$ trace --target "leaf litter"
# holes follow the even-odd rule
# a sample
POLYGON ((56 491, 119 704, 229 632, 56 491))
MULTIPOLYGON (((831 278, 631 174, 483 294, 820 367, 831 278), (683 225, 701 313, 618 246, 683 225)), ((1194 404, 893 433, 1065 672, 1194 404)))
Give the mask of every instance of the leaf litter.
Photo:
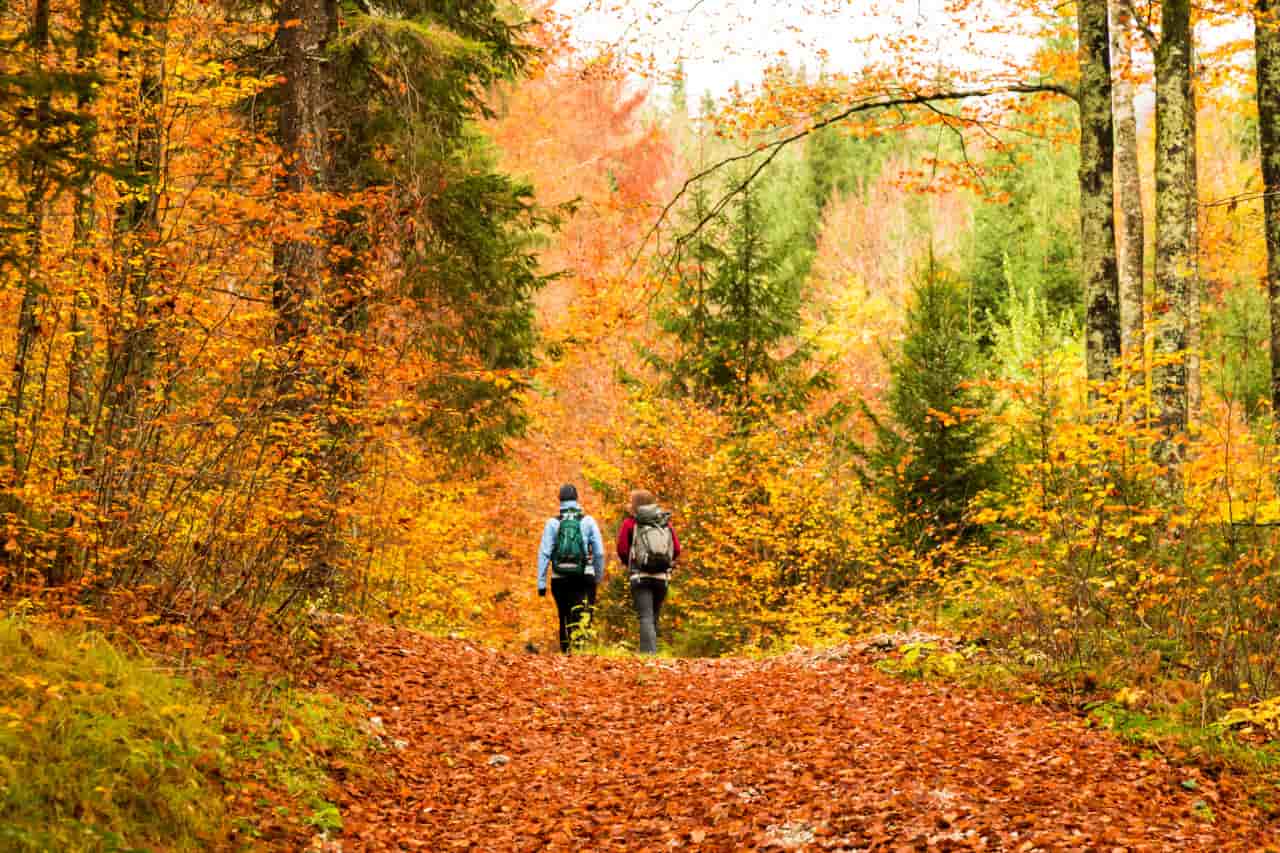
POLYGON ((600 850, 962 850, 1280 851, 1280 823, 1252 807, 1230 777, 1199 779, 1193 792, 1182 784, 1188 773, 1158 758, 1138 758, 1107 734, 1087 727, 1069 714, 967 689, 895 680, 843 657, 665 661, 513 654, 380 626, 364 626, 353 663, 316 672, 326 686, 366 702, 388 737, 411 747, 380 752, 388 772, 349 779, 342 795, 343 850, 595 851, 600 850))

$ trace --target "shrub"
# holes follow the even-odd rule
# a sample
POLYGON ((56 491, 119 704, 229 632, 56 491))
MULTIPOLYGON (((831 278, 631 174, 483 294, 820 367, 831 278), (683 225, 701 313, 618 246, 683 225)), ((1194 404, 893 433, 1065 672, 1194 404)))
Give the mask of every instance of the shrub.
POLYGON ((0 676, 0 849, 19 851, 200 850, 232 847, 237 835, 303 835, 340 828, 342 818, 329 800, 328 760, 356 761, 364 743, 345 706, 321 696, 291 692, 277 683, 241 677, 221 697, 166 672, 147 659, 126 654, 97 634, 56 631, 14 618, 0 619, 0 654, 7 664, 0 676))

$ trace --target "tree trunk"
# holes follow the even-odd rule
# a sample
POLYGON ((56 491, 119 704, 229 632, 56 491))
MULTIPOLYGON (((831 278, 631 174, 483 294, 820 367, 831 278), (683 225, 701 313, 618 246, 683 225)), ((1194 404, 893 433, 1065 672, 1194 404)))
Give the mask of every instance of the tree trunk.
POLYGON ((1078 0, 1080 87, 1079 95, 1081 145, 1079 175, 1082 260, 1082 285, 1086 306, 1086 359, 1088 378, 1093 382, 1103 382, 1113 377, 1121 350, 1121 326, 1114 217, 1112 95, 1109 49, 1107 0, 1078 0))
POLYGON ((1273 412, 1280 424, 1280 0, 1258 0, 1255 13, 1256 43, 1257 102, 1259 117, 1261 162, 1264 181, 1265 238, 1267 250, 1267 283, 1270 308, 1271 398, 1273 412))
MULTIPOLYGON (((329 333, 326 289, 334 275, 329 263, 326 235, 314 229, 306 238, 281 240, 274 247, 273 305, 276 313, 275 339, 285 355, 276 387, 278 411, 319 445, 306 450, 312 461, 295 497, 302 516, 288 534, 289 557, 297 559, 303 570, 292 579, 292 589, 280 606, 283 610, 299 595, 325 588, 332 579, 342 537, 332 516, 337 496, 346 484, 350 459, 341 426, 327 418, 326 401, 331 391, 323 377, 304 365, 308 339, 329 333)), ((278 188, 289 205, 301 204, 300 194, 331 191, 332 146, 329 131, 330 72, 327 63, 327 46, 337 30, 337 8, 334 0, 282 0, 278 12, 278 39, 283 75, 278 121, 278 138, 283 162, 278 188)))
POLYGON ((104 400, 107 421, 104 433, 104 447, 121 448, 126 441, 125 436, 137 427, 137 407, 155 362, 155 330, 150 306, 153 300, 153 246, 159 235, 159 209, 163 164, 164 55, 167 32, 165 0, 146 0, 141 68, 135 114, 136 128, 127 168, 136 190, 117 208, 115 228, 123 257, 121 263, 118 316, 126 318, 127 325, 111 344, 104 400))
POLYGON ((1189 187, 1186 216, 1191 229, 1190 240, 1191 264, 1188 280, 1187 305, 1187 411, 1188 423, 1200 413, 1202 396, 1202 379, 1201 364, 1203 283, 1200 278, 1199 255, 1198 150, 1198 127, 1196 79, 1196 54, 1193 42, 1190 52, 1190 81, 1191 98, 1189 114, 1188 150, 1189 187))
MULTIPOLYGON (((1118 181, 1117 192, 1122 222, 1119 259, 1119 280, 1122 347, 1127 357, 1135 359, 1134 365, 1141 367, 1144 338, 1144 302, 1145 224, 1137 143, 1137 132, 1132 73, 1132 23, 1129 8, 1123 0, 1111 0, 1112 23, 1111 38, 1111 53, 1113 61, 1113 100, 1115 120, 1115 167, 1118 181)), ((1142 371, 1136 370, 1134 375, 1140 377, 1142 371)))
MULTIPOLYGON (((156 364, 156 321, 153 308, 160 290, 156 280, 155 249, 159 236, 161 199, 165 166, 164 149, 165 52, 168 33, 167 0, 146 0, 136 102, 132 110, 133 136, 124 165, 133 186, 130 195, 117 205, 113 230, 120 258, 113 313, 120 325, 109 331, 107 363, 95 421, 94 446, 90 451, 100 463, 97 467, 97 504, 100 512, 111 513, 121 519, 112 534, 120 546, 141 545, 133 534, 136 529, 129 497, 136 494, 147 464, 142 450, 148 441, 147 425, 140 410, 156 364)), ((132 53, 121 52, 121 64, 125 71, 132 53)))
POLYGON ((1194 108, 1190 69, 1191 49, 1190 0, 1166 0, 1163 5, 1162 34, 1155 52, 1156 94, 1156 245, 1154 303, 1153 307, 1154 345, 1153 385, 1158 417, 1164 436, 1159 452, 1163 462, 1179 462, 1179 438, 1187 426, 1188 404, 1187 346, 1193 278, 1195 266, 1193 218, 1189 216, 1195 197, 1195 165, 1193 160, 1194 108))
MULTIPOLYGON (((336 28, 336 9, 330 0, 282 0, 278 14, 278 38, 285 80, 282 85, 278 133, 284 163, 280 188, 291 193, 326 190, 328 181, 329 153, 325 53, 329 39, 336 28)), ((283 343, 305 333, 304 313, 308 303, 314 299, 325 276, 325 254, 319 240, 283 240, 274 247, 275 282, 273 296, 277 316, 276 341, 283 343)))
POLYGON ((94 350, 93 283, 86 269, 92 258, 91 240, 95 222, 92 186, 97 124, 90 114, 96 94, 90 75, 90 66, 98 52, 98 31, 103 10, 103 0, 81 0, 79 29, 75 40, 77 65, 76 99, 78 112, 83 120, 77 142, 81 163, 74 180, 73 240, 77 259, 77 278, 69 313, 70 350, 67 363, 67 399, 63 431, 60 466, 72 470, 70 483, 63 491, 63 504, 53 524, 62 532, 56 556, 47 571, 49 583, 58 584, 70 579, 80 551, 71 533, 76 523, 72 505, 83 499, 81 493, 86 491, 92 446, 91 416, 92 362, 94 350))
POLYGON ((89 115, 95 96, 95 89, 89 77, 89 67, 98 51, 98 30, 103 9, 102 0, 82 0, 80 6, 80 26, 76 39, 77 73, 82 75, 76 86, 77 110, 84 118, 78 143, 82 165, 74 181, 75 201, 73 217, 73 239, 78 258, 78 278, 69 320, 72 344, 67 363, 68 391, 63 441, 63 457, 74 472, 81 472, 87 467, 90 445, 90 397, 92 385, 92 357, 94 349, 93 300, 90 277, 86 273, 86 265, 91 262, 89 245, 94 225, 94 211, 92 187, 93 171, 90 165, 94 159, 97 124, 89 115))
MULTIPOLYGON (((21 483, 26 465, 23 454, 21 425, 29 377, 29 362, 38 332, 39 282, 43 245, 45 210, 49 185, 48 167, 45 161, 47 137, 52 119, 52 99, 47 89, 37 97, 33 116, 34 130, 33 153, 23 167, 21 177, 25 194, 25 254, 21 261, 23 272, 23 295, 18 312, 12 386, 3 402, 0 444, 0 469, 6 479, 14 485, 21 483)), ((51 13, 49 0, 35 0, 29 37, 37 74, 41 73, 50 44, 51 13)), ((17 509, 9 501, 5 501, 6 509, 17 509)))

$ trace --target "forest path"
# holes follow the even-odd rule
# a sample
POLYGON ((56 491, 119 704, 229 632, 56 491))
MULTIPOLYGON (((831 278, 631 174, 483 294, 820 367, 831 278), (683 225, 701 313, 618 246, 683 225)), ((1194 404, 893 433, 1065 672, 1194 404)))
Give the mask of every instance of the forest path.
POLYGON ((764 660, 639 660, 498 653, 459 641, 440 641, 397 629, 371 628, 356 667, 333 676, 336 690, 368 699, 384 727, 394 781, 350 780, 342 807, 347 819, 341 849, 350 850, 817 850, 1263 850, 1280 839, 1280 827, 1247 808, 1238 795, 1194 771, 1135 757, 1112 738, 1065 714, 957 688, 895 681, 863 663, 793 656, 764 660))

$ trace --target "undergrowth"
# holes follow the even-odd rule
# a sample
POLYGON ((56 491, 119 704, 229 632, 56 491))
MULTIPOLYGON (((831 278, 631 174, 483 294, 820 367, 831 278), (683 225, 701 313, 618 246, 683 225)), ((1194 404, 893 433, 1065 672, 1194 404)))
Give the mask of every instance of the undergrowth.
POLYGON ((1230 769, 1251 779, 1255 804, 1269 812, 1280 810, 1280 747, 1269 703, 1238 708, 1213 721, 1204 721, 1199 704, 1156 702, 1143 690, 1102 679, 1093 673, 1065 673, 1030 654, 1009 650, 995 650, 963 643, 951 648, 935 642, 908 643, 877 662, 878 670, 899 678, 954 683, 973 688, 995 690, 1033 703, 1058 705, 1083 715, 1090 724, 1110 731, 1145 758, 1160 755, 1176 763, 1230 769))
POLYGON ((341 817, 331 801, 334 766, 357 766, 366 743, 354 724, 353 710, 324 695, 300 693, 270 680, 245 678, 199 687, 142 656, 127 653, 94 632, 59 630, 12 617, 0 619, 0 654, 7 664, 0 674, 0 849, 19 851, 92 851, 237 849, 341 828, 341 817))

